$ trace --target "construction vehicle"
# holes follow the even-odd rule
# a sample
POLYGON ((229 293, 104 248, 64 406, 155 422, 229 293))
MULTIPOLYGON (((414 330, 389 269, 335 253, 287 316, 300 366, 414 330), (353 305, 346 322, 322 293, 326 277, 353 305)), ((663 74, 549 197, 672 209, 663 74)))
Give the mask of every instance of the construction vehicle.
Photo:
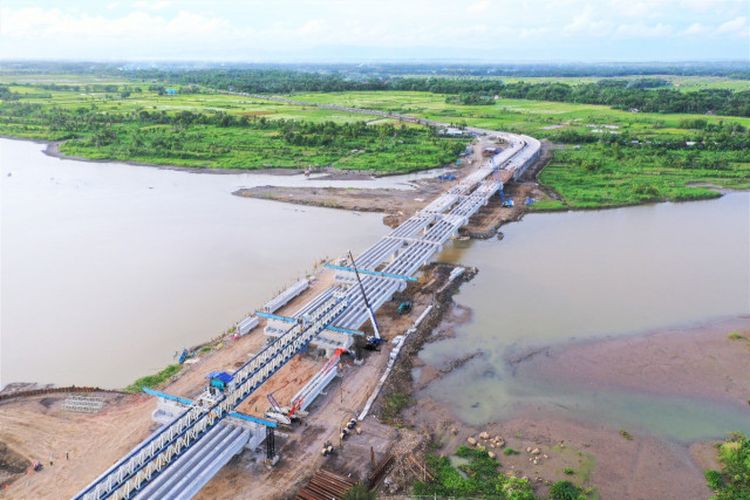
POLYGON ((333 454, 334 450, 334 448, 331 442, 330 441, 326 441, 323 445, 322 449, 321 450, 321 455, 325 457, 326 456, 333 454))
POLYGON ((379 351, 380 345, 384 342, 382 338, 374 336, 367 336, 366 340, 365 349, 371 351, 379 351))
POLYGON ((413 305, 411 301, 410 300, 406 300, 406 301, 401 302, 398 307, 398 314, 403 315, 409 313, 411 310, 413 305))

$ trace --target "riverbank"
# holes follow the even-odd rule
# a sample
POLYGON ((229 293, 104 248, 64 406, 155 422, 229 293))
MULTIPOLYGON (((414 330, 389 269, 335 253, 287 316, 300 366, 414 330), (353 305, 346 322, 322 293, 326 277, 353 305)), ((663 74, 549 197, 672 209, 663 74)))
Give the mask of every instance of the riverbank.
MULTIPOLYGON (((432 443, 432 453, 449 454, 468 441, 481 444, 498 456, 505 472, 529 478, 539 494, 545 495, 549 486, 556 481, 569 480, 584 488, 592 488, 603 498, 656 498, 703 499, 711 495, 703 476, 703 470, 717 468, 714 441, 701 439, 685 441, 672 439, 635 427, 626 428, 599 420, 586 419, 574 409, 541 403, 516 403, 510 415, 482 425, 472 425, 466 422, 447 405, 427 395, 429 386, 483 353, 447 360, 438 367, 416 358, 410 371, 411 384, 401 384, 401 393, 413 404, 400 413, 399 424, 411 427, 432 443), (481 433, 502 438, 503 446, 479 437, 481 433)), ((750 317, 737 317, 703 324, 616 337, 563 342, 509 353, 505 359, 515 378, 525 379, 524 384, 556 384, 593 392, 630 391, 657 397, 690 397, 709 405, 729 401, 750 416, 750 375, 745 368, 750 365, 750 317)), ((452 338, 456 330, 471 319, 471 310, 455 305, 426 343, 452 338)), ((390 493, 401 491, 396 486, 390 493)))
POLYGON ((515 377, 547 384, 572 385, 592 391, 636 391, 655 396, 677 396, 731 404, 750 413, 750 316, 735 318, 644 333, 639 335, 599 339, 589 339, 533 348, 528 351, 509 354, 507 360, 515 377))
POLYGON ((164 170, 186 172, 200 174, 230 175, 245 174, 288 176, 302 175, 306 173, 313 175, 316 180, 367 180, 375 178, 402 175, 401 173, 379 173, 375 171, 350 171, 327 167, 321 167, 312 169, 298 168, 256 168, 248 169, 236 168, 204 167, 169 165, 110 159, 97 159, 63 153, 60 148, 65 141, 54 141, 38 140, 9 136, 0 136, 7 139, 28 141, 40 144, 45 144, 44 154, 54 158, 92 163, 110 163, 141 167, 149 167, 164 170))

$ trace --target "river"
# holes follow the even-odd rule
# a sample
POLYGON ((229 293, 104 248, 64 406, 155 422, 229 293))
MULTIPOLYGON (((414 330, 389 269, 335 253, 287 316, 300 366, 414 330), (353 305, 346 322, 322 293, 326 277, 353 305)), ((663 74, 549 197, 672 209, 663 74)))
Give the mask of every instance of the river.
MULTIPOLYGON (((257 174, 203 174, 119 164, 62 160, 44 155, 42 144, 0 139, 2 268, 0 382, 30 381, 120 387, 173 361, 174 352, 218 335, 289 283, 309 271, 318 259, 364 249, 387 231, 379 215, 297 206, 231 196, 233 190, 254 185, 384 187, 407 189, 411 175, 367 181, 331 181, 257 174)), ((562 341, 634 333, 740 315, 750 312, 750 193, 732 193, 715 200, 676 204, 669 203, 600 211, 526 215, 522 221, 504 227, 505 239, 452 243, 440 258, 480 268, 479 276, 463 287, 456 300, 474 310, 471 322, 458 328, 456 337, 426 345, 419 357, 433 365, 480 350, 485 354, 429 386, 426 393, 444 402, 466 422, 479 424, 507 416, 518 402, 575 408, 578 415, 630 425, 684 439, 718 435, 728 430, 750 429, 746 412, 719 405, 706 407, 693 400, 610 393, 591 394, 574 389, 526 384, 507 373, 506 350, 562 341)))
POLYGON ((750 310, 750 193, 730 193, 719 199, 686 203, 668 203, 609 210, 526 215, 522 221, 503 227, 504 239, 455 244, 447 249, 442 258, 480 268, 477 277, 461 289, 457 302, 473 309, 471 322, 459 327, 454 338, 425 345, 419 357, 432 366, 481 350, 484 355, 427 387, 427 394, 447 404, 461 419, 473 424, 482 424, 508 415, 518 403, 573 409, 575 414, 601 421, 637 426, 682 440, 714 436, 733 430, 750 430, 748 410, 680 398, 652 398, 632 394, 590 391, 551 384, 548 388, 525 383, 509 373, 506 356, 509 349, 612 335, 630 334, 748 314, 750 310))
POLYGON ((234 189, 258 185, 311 186, 374 186, 406 189, 415 175, 384 178, 373 181, 335 181, 309 180, 300 175, 205 174, 111 163, 95 163, 54 158, 43 154, 43 144, 0 139, 1 246, 0 349, 0 385, 18 381, 121 387, 172 362, 175 351, 211 339, 262 304, 285 285, 309 272, 318 260, 364 249, 387 231, 380 215, 292 205, 232 196, 234 189))

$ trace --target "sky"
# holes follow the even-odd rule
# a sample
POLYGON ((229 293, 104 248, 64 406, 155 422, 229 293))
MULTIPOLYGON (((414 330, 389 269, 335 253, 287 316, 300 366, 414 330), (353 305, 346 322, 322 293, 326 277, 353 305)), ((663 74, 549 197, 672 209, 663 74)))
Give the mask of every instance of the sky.
POLYGON ((750 0, 295 0, 148 0, 82 0, 44 1, 0 0, 0 59, 120 61, 335 62, 427 61, 506 62, 564 62, 750 60, 750 0))

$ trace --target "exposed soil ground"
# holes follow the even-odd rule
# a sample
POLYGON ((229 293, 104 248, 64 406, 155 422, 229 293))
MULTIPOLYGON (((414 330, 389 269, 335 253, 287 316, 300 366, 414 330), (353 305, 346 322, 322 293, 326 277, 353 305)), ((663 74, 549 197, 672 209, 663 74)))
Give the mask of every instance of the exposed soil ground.
POLYGON ((412 183, 415 188, 410 190, 388 189, 324 188, 262 186, 237 190, 234 195, 306 205, 310 205, 359 211, 380 212, 385 213, 384 222, 391 227, 395 227, 461 180, 465 176, 479 168, 483 161, 482 148, 499 145, 495 140, 483 135, 474 142, 472 155, 463 159, 463 167, 455 169, 454 173, 457 179, 452 181, 442 181, 438 179, 423 179, 412 183))
MULTIPOLYGON (((474 145, 472 156, 464 159, 464 167, 455 170, 456 181, 441 181, 437 179, 423 179, 413 183, 415 189, 409 190, 387 189, 325 188, 259 186, 237 190, 234 194, 240 196, 299 204, 368 212, 381 212, 385 214, 384 223, 394 228, 453 185, 457 184, 461 179, 481 166, 483 159, 481 152, 483 148, 498 145, 489 137, 480 137, 474 145)), ((505 197, 514 201, 514 207, 503 207, 499 196, 494 197, 472 217, 471 221, 459 232, 463 235, 478 239, 484 239, 496 236, 499 227, 506 223, 519 220, 527 210, 525 202, 529 197, 536 200, 548 198, 552 195, 539 185, 536 179, 537 174, 550 159, 550 144, 543 142, 541 159, 526 172, 519 181, 509 181, 506 171, 498 174, 505 185, 505 197)))
MULTIPOLYGON (((352 418, 359 414, 384 370, 392 345, 388 343, 375 352, 365 351, 365 363, 361 366, 353 366, 351 357, 347 356, 335 380, 308 410, 310 414, 301 426, 293 425, 293 431, 284 436, 277 433, 276 443, 282 460, 271 469, 262 465, 258 455, 247 452, 231 462, 204 487, 197 498, 236 498, 240 492, 252 493, 254 498, 286 498, 307 482, 317 469, 322 466, 359 481, 366 481, 374 466, 387 455, 394 453, 394 445, 405 440, 417 441, 407 429, 395 429, 370 416, 357 426, 360 431, 342 441, 339 435, 342 427, 352 418), (326 458, 321 455, 322 445, 329 440, 336 449, 335 454, 326 458)), ((405 332, 432 301, 436 290, 446 279, 452 266, 428 269, 418 284, 412 284, 395 300, 385 304, 376 314, 383 338, 390 339, 405 332), (414 306, 408 314, 398 315, 397 307, 400 300, 411 300, 414 306)), ((263 399, 256 399, 258 407, 263 408, 263 399)), ((294 384, 293 394, 304 384, 294 384)), ((408 360, 408 354, 402 351, 403 360, 408 360)), ((288 365, 277 375, 282 376, 288 365)))
POLYGON ((673 443, 652 436, 633 433, 630 438, 623 437, 618 430, 590 422, 580 422, 558 415, 548 409, 530 408, 519 410, 515 417, 479 428, 462 425, 439 404, 429 398, 420 398, 418 404, 407 412, 410 422, 418 422, 424 430, 433 432, 433 439, 441 445, 439 452, 449 453, 467 442, 471 435, 489 450, 495 452, 504 472, 529 478, 543 499, 550 484, 559 480, 569 480, 584 486, 594 486, 601 498, 624 499, 704 499, 710 496, 703 477, 703 469, 716 467, 713 447, 700 443, 691 446, 673 443), (492 448, 488 440, 478 439, 481 432, 502 437, 505 442, 504 448, 492 448), (518 454, 504 455, 506 447, 515 450, 518 454), (563 472, 567 467, 574 472, 570 475, 563 472), (538 448, 538 456, 532 453, 538 448))
POLYGON ((750 381, 750 316, 706 325, 662 331, 636 336, 627 336, 603 340, 589 340, 549 347, 515 365, 516 376, 576 385, 593 391, 610 388, 630 390, 656 395, 676 395, 732 403, 747 409, 749 419, 750 381))
MULTIPOLYGON (((633 433, 632 439, 604 425, 575 421, 546 407, 520 408, 514 417, 478 429, 461 423, 445 406, 415 392, 431 382, 481 355, 481 351, 438 367, 425 366, 416 356, 423 343, 452 335, 454 326, 470 318, 470 311, 453 305, 450 299, 455 289, 441 290, 451 267, 433 265, 421 281, 378 311, 379 324, 387 339, 404 332, 431 302, 436 307, 409 341, 369 417, 359 426, 360 432, 341 442, 338 436, 342 425, 360 411, 386 365, 391 345, 387 344, 378 352, 370 352, 362 366, 354 366, 348 358, 342 363, 341 374, 315 402, 303 424, 277 434, 277 447, 282 459, 273 469, 262 464, 262 455, 248 451, 233 460, 200 492, 199 498, 286 498, 323 466, 362 481, 371 473, 374 464, 391 453, 397 459, 382 488, 387 493, 401 492, 411 481, 426 478, 422 464, 430 443, 445 454, 483 431, 503 437, 506 446, 521 453, 507 456, 496 450, 504 471, 529 477, 543 495, 550 482, 567 478, 582 485, 595 486, 602 498, 706 498, 709 494, 701 471, 716 466, 711 443, 677 444, 649 435, 633 433), (394 395, 406 395, 411 405, 395 417, 385 409, 394 395), (395 312, 399 301, 407 298, 415 302, 412 311, 404 316, 395 312), (337 448, 334 456, 321 457, 320 448, 328 440, 337 448), (412 367, 423 367, 419 382, 412 381, 412 367), (384 418, 401 425, 394 427, 381 423, 384 418), (562 472, 565 467, 575 471, 571 476, 562 472)), ((0 403, 0 475, 0 481, 16 479, 0 495, 18 498, 48 498, 72 495, 156 428, 149 416, 155 407, 153 399, 143 395, 102 394, 109 402, 101 412, 91 415, 71 413, 62 409, 64 395, 23 398, 0 403), (29 461, 38 460, 46 466, 42 472, 28 472, 29 461)), ((516 370, 584 385, 595 379, 597 388, 613 387, 680 395, 746 401, 750 387, 747 370, 750 340, 729 340, 726 324, 717 332, 678 331, 550 346, 516 364, 516 370)), ((449 182, 421 181, 416 191, 374 190, 273 189, 259 188, 239 194, 359 210, 385 211, 388 223, 395 225, 445 190, 449 182)), ((236 340, 226 337, 209 342, 212 350, 182 370, 163 390, 191 398, 203 389, 207 372, 236 368, 265 345, 262 324, 250 334, 236 340)), ((265 395, 271 391, 283 405, 323 365, 324 359, 310 354, 296 357, 241 407, 244 412, 262 414, 267 407, 265 395)), ((523 199, 548 197, 535 181, 536 170, 527 173, 527 180, 505 186, 517 205, 512 209, 503 208, 494 200, 471 221, 465 234, 474 237, 493 237, 500 225, 524 215, 523 199)), ((331 283, 333 273, 321 272, 313 286, 279 313, 288 315, 331 283)), ((465 176, 480 163, 477 157, 459 172, 465 176)), ((730 327, 749 337, 750 323, 730 327)), ((479 440, 491 450, 488 440, 479 440)))
MULTIPOLYGON (((56 395, 12 399, 0 404, 0 451, 0 479, 10 483, 1 493, 17 498, 47 498, 68 497, 73 495, 157 428, 150 416, 156 405, 150 396, 98 393, 108 401, 103 410, 95 414, 80 414, 64 410, 61 406, 67 395, 56 395), (45 468, 40 472, 30 471, 30 461, 41 461, 45 468)), ((260 498, 286 497, 297 489, 323 464, 357 479, 366 479, 372 468, 371 457, 378 463, 397 441, 403 441, 403 433, 370 419, 359 425, 361 433, 350 437, 341 445, 339 435, 342 425, 359 412, 376 384, 388 359, 391 345, 386 343, 379 352, 368 352, 363 366, 353 366, 349 356, 342 364, 340 375, 309 409, 310 413, 302 426, 293 426, 291 433, 277 433, 277 447, 283 459, 274 468, 268 469, 262 463, 262 455, 247 451, 235 459, 214 478, 201 493, 201 498, 233 498, 244 495, 260 498), (338 450, 332 457, 321 457, 320 450, 325 441, 332 441, 338 450)), ((229 337, 212 341, 213 350, 183 369, 163 391, 192 398, 204 389, 206 373, 215 370, 232 370, 266 345, 261 325, 251 333, 236 340, 229 337)), ((289 400, 324 363, 325 359, 313 354, 298 356, 276 374, 240 409, 259 416, 269 407, 264 396, 271 391, 282 404, 288 404, 289 400)), ((439 273, 427 272, 419 283, 410 285, 397 300, 413 300, 413 310, 399 316, 396 302, 386 304, 378 311, 378 321, 386 340, 402 334, 431 302, 435 288, 447 274, 444 270, 439 273)), ((332 283, 333 271, 321 271, 310 289, 281 310, 280 314, 289 314, 332 283)))
MULTIPOLYGON (((623 433, 621 429, 596 422, 577 420, 551 407, 526 405, 516 409, 511 417, 480 427, 465 424, 445 405, 419 391, 482 353, 474 353, 464 358, 451 360, 440 366, 431 366, 416 358, 412 366, 421 368, 419 380, 412 384, 415 404, 402 412, 402 424, 411 427, 436 447, 438 453, 449 454, 471 437, 497 455, 504 471, 527 477, 535 484, 538 493, 545 495, 550 484, 566 478, 584 487, 594 487, 602 498, 663 499, 704 499, 710 496, 703 475, 704 470, 718 467, 713 442, 679 443, 643 432, 623 433), (480 439, 480 432, 503 438, 504 447, 493 447, 491 441, 480 439), (506 447, 519 452, 505 456, 506 447)), ((569 342, 509 354, 507 360, 516 376, 588 388, 598 391, 621 389, 655 395, 677 395, 704 399, 708 405, 713 401, 731 402, 746 409, 750 390, 750 316, 697 326, 672 329, 638 335, 569 342)), ((470 318, 470 310, 454 305, 452 311, 425 342, 453 336, 454 328, 470 318)), ((389 493, 404 491, 398 486, 418 478, 408 476, 390 481, 389 493)))
MULTIPOLYGON (((115 395, 103 392, 97 394, 109 400, 103 410, 93 415, 75 413, 61 409, 66 395, 51 397, 43 396, 10 400, 0 404, 0 442, 4 442, 11 450, 31 461, 41 461, 45 466, 44 470, 20 479, 10 486, 13 496, 23 498, 42 498, 71 496, 149 435, 157 426, 151 419, 151 413, 155 408, 155 401, 147 395, 115 395), (53 466, 48 465, 52 456, 53 466), (65 460, 66 450, 70 458, 65 460)), ((190 398, 194 397, 204 389, 208 372, 219 370, 233 370, 265 345, 266 339, 262 332, 264 322, 260 326, 247 335, 236 340, 227 337, 209 342, 214 350, 199 355, 197 362, 185 365, 176 377, 162 388, 165 392, 190 398)), ((334 272, 322 271, 309 289, 280 311, 286 315, 331 284, 334 272)), ((278 379, 272 378, 267 384, 273 387, 298 384, 294 392, 304 384, 297 375, 282 371, 278 379)), ((308 373, 314 373, 320 366, 317 360, 299 358, 294 362, 308 373)), ((261 391, 267 391, 263 385, 261 391)))
POLYGON ((415 212, 424 206, 426 198, 434 198, 447 187, 438 181, 420 181, 418 190, 380 189, 320 188, 263 186, 241 189, 233 193, 239 196, 287 202, 298 204, 344 209, 365 212, 381 212, 386 214, 385 223, 391 227, 395 227, 415 212))

